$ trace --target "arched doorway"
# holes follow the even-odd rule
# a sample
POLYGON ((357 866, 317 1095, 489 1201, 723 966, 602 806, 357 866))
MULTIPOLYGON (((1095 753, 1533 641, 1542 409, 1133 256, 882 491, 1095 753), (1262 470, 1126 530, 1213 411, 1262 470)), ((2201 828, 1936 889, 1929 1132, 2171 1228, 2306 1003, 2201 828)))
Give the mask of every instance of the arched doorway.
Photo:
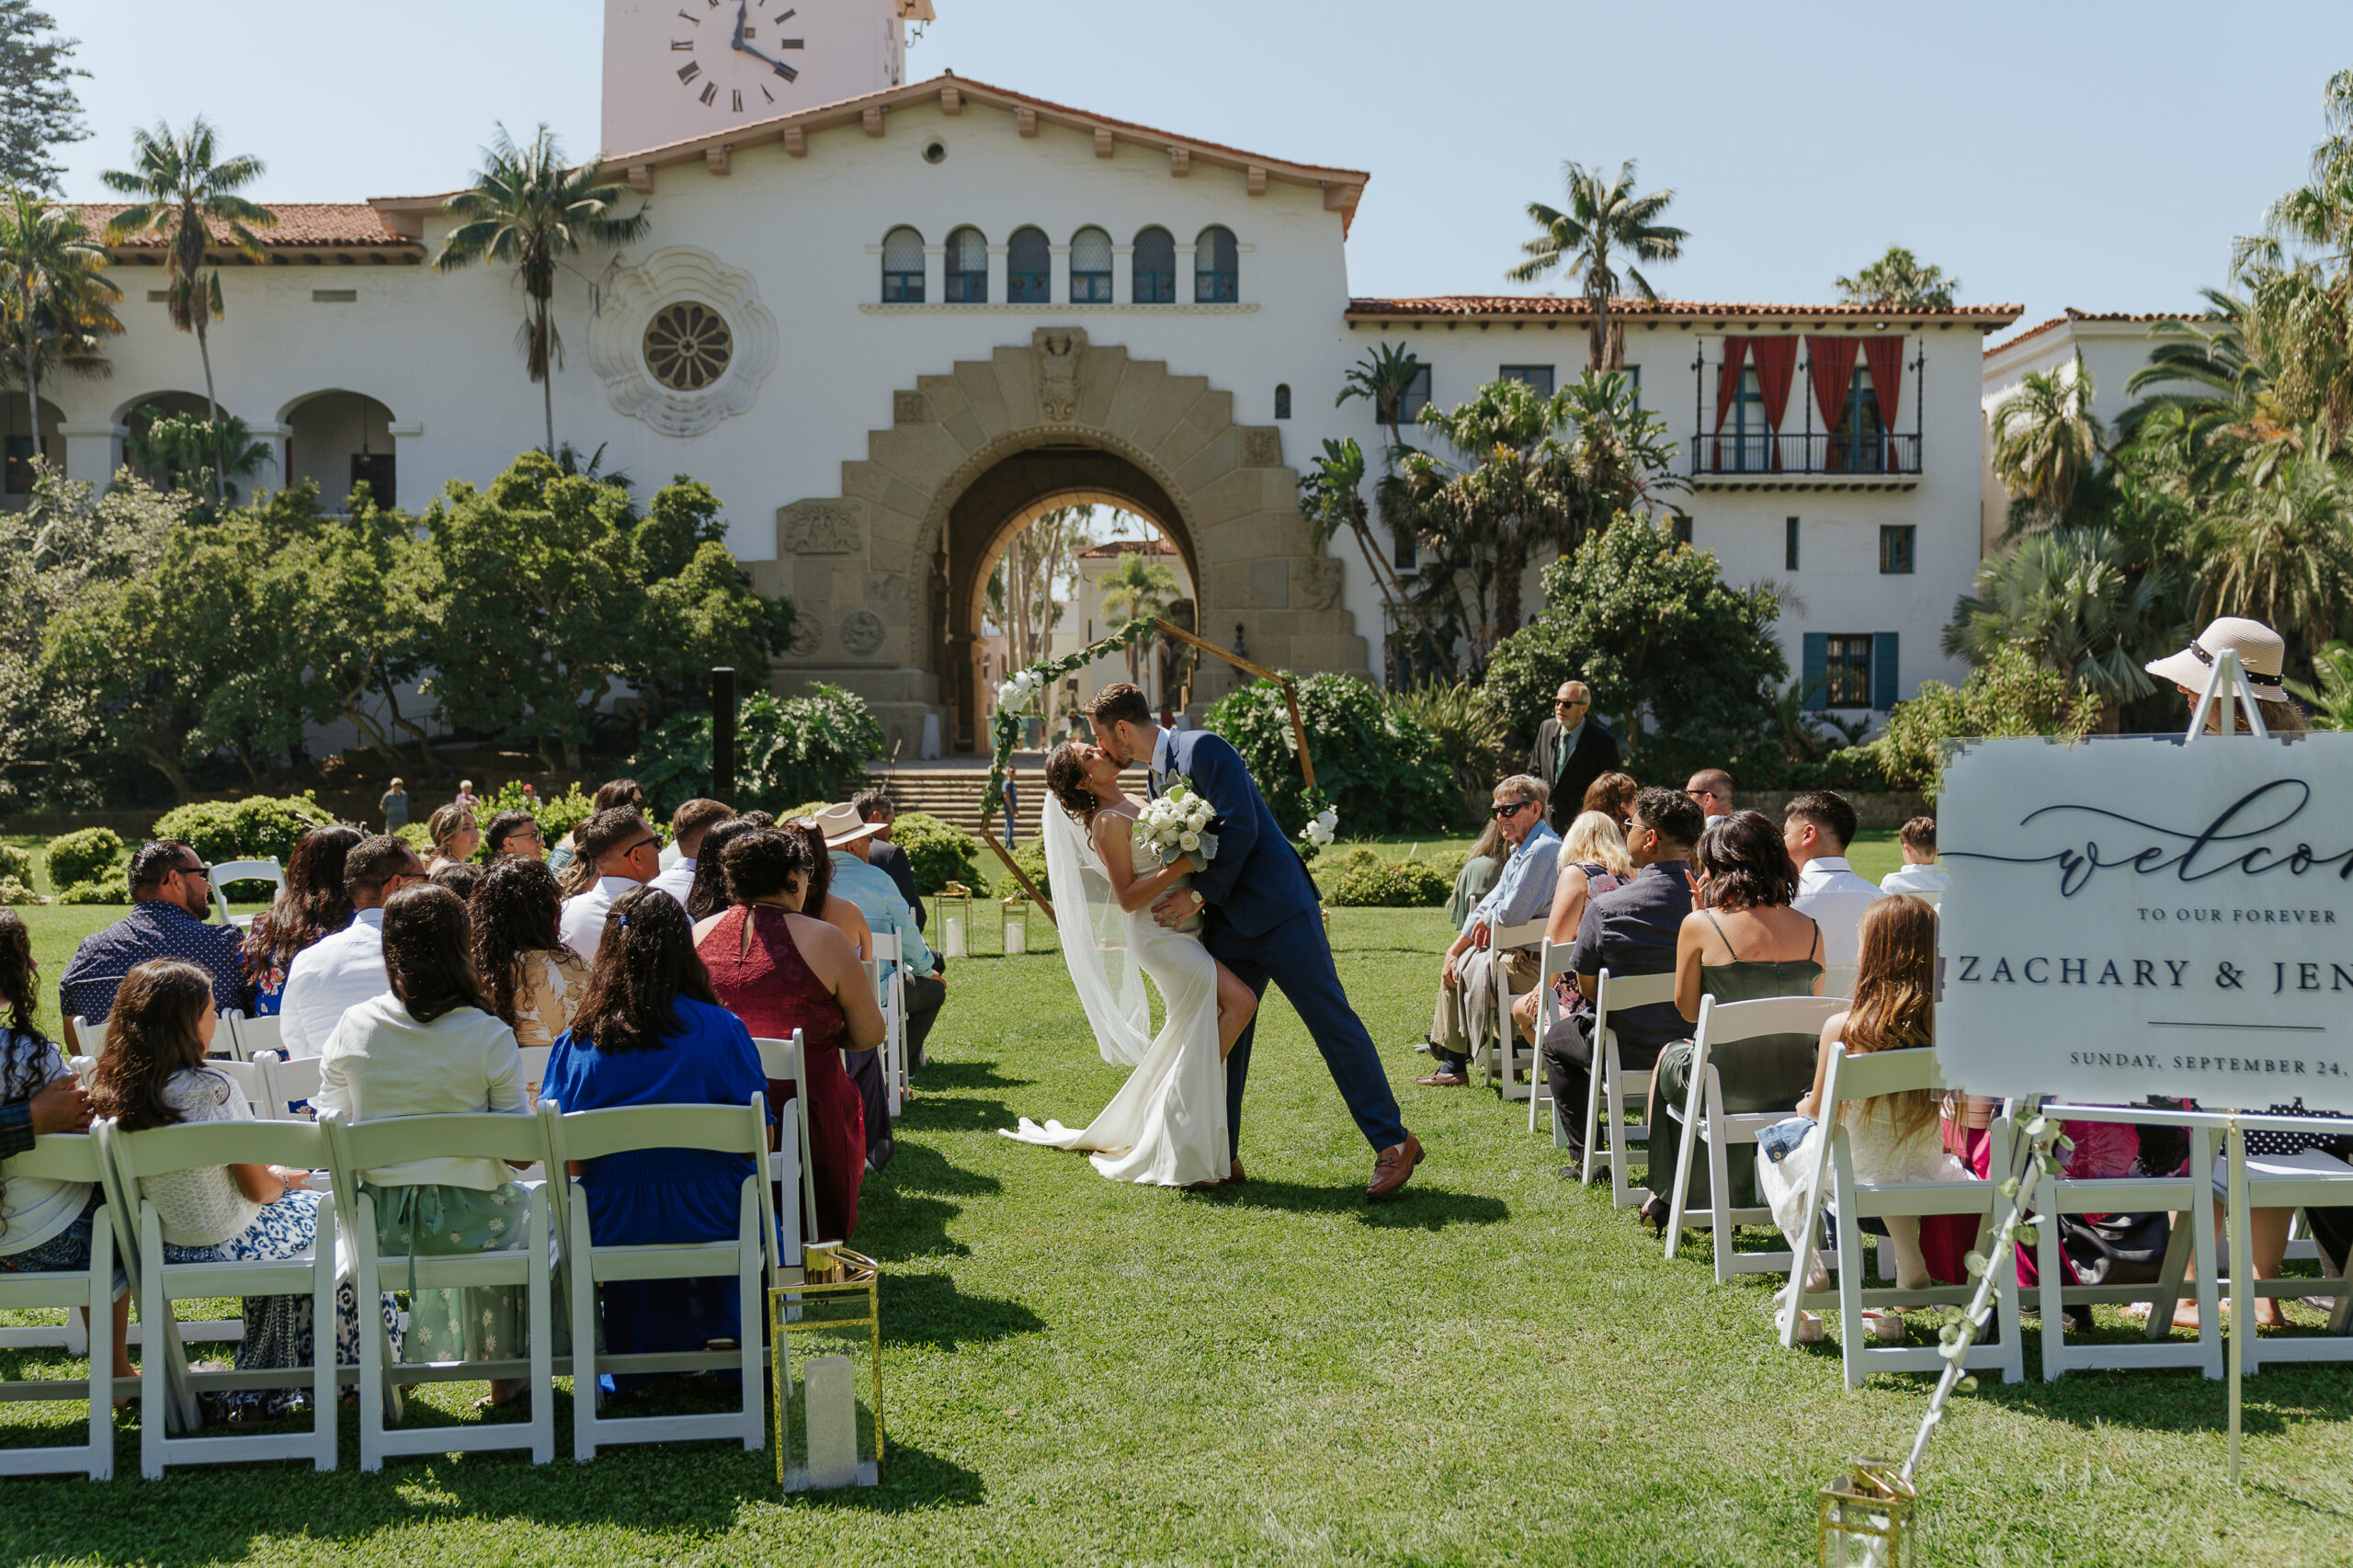
POLYGON ((46 398, 40 399, 38 432, 31 427, 32 412, 20 390, 0 392, 0 506, 19 508, 26 505, 32 490, 34 475, 33 459, 43 456, 63 470, 65 455, 65 442, 58 428, 63 419, 61 410, 46 398))
POLYGON ((323 506, 331 511, 341 511, 358 483, 368 483, 376 506, 388 508, 397 505, 397 479, 392 426, 393 412, 373 397, 347 391, 326 391, 296 400, 279 413, 278 423, 286 428, 285 483, 315 483, 323 506))

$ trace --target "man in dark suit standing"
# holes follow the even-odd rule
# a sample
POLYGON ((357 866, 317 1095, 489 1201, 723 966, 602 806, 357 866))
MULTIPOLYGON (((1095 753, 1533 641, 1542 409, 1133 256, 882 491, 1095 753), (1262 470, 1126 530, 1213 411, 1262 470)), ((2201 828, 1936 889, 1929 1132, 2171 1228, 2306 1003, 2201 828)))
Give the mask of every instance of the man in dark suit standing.
POLYGON ((1590 719, 1590 693, 1585 683, 1574 679, 1563 682, 1555 697, 1553 716, 1545 719, 1540 726, 1527 771, 1550 787, 1550 817, 1556 832, 1564 835, 1581 810, 1585 791, 1598 776, 1620 767, 1620 756, 1617 738, 1597 720, 1590 719))

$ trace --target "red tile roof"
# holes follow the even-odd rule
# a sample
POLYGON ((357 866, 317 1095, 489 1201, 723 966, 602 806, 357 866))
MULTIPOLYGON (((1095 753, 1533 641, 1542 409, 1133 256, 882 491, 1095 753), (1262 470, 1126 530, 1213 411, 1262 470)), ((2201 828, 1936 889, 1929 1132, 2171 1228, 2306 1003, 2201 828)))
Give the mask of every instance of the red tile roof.
MULTIPOLYGON (((363 247, 423 249, 420 244, 390 229, 375 210, 364 203, 266 203, 278 219, 276 225, 253 230, 268 247, 363 247)), ((127 206, 121 203, 69 203, 94 235, 127 206)), ((139 250, 161 247, 165 241, 152 232, 129 235, 114 243, 117 249, 139 250)), ((225 239, 226 228, 217 222, 208 226, 216 237, 225 239)))
POLYGON ((2057 328, 2075 322, 2150 324, 2193 317, 2197 312, 2088 312, 2067 306, 2063 316, 2049 319, 2001 343, 1988 346, 1985 352, 1989 355, 2003 351, 2057 328))
MULTIPOLYGON (((1630 317, 1717 318, 1760 316, 1825 319, 1951 319, 2003 325, 2018 319, 2024 307, 2013 304, 1972 305, 1893 312, 1849 304, 1761 303, 1630 299, 1612 301, 1611 312, 1630 317)), ((1347 313, 1351 319, 1542 316, 1589 319, 1591 312, 1583 298, 1545 295, 1468 295, 1403 298, 1357 298, 1350 301, 1347 313)))

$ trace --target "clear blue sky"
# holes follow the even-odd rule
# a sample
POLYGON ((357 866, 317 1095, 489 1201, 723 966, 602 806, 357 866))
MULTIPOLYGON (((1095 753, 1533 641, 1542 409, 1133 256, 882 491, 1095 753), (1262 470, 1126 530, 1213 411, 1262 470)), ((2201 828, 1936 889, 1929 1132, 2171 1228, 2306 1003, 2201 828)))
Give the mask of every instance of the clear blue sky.
MULTIPOLYGON (((1504 291, 1531 200, 1556 197, 1560 162, 1638 160, 1644 187, 1675 187, 1674 220, 1693 233, 1686 258, 1652 277, 1662 294, 1696 299, 1809 302, 1832 298, 1831 281, 1898 240, 1961 278, 1967 302, 2019 302, 2032 323, 2070 305, 2091 310, 2188 309, 2199 285, 2222 282, 2230 242, 2305 171, 2326 75, 2353 62, 2353 27, 2340 0, 2270 0, 2234 25, 2211 2, 1729 5, 1665 0, 1637 7, 1580 0, 936 0, 940 18, 910 51, 915 76, 947 71, 1270 155, 1371 170, 1348 253, 1358 294, 1504 291)), ((206 112, 235 149, 268 161, 264 199, 337 201, 460 185, 495 119, 523 131, 544 119, 583 154, 597 139, 602 11, 597 0, 407 0, 366 7, 342 0, 50 0, 63 30, 80 36, 91 140, 70 149, 69 195, 99 199, 98 169, 125 162, 132 125, 206 112)))

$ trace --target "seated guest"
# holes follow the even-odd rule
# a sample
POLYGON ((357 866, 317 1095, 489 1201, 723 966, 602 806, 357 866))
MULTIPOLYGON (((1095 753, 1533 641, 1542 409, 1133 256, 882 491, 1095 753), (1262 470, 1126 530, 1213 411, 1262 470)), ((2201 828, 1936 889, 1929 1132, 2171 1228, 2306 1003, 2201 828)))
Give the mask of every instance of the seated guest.
MULTIPOLYGON (((36 1028, 38 977, 28 928, 14 910, 0 908, 0 1007, 6 1007, 8 1020, 0 1028, 0 1160, 29 1148, 37 1135, 85 1132, 89 1119, 87 1097, 56 1045, 36 1028)), ((95 1214, 105 1203, 98 1185, 17 1176, 0 1186, 0 1272, 85 1271, 89 1267, 95 1214)), ((113 1376, 136 1376, 125 1351, 130 1301, 127 1290, 117 1290, 113 1317, 113 1376)))
MULTIPOLYGON (((159 840, 142 844, 130 860, 127 874, 132 906, 126 917, 82 939, 59 984, 61 1014, 68 1019, 79 1016, 95 1023, 109 1015, 117 987, 131 969, 147 959, 172 958, 192 962, 210 976, 216 1010, 244 1010, 251 997, 252 984, 244 956, 244 935, 234 927, 204 924, 212 904, 208 867, 189 845, 180 840, 159 840)), ((81 1041, 84 1051, 95 1055, 97 1041, 81 1041)))
MULTIPOLYGON (((208 975, 191 963, 154 959, 135 967, 124 980, 94 1074, 91 1098, 96 1115, 114 1118, 125 1133, 185 1123, 254 1119, 244 1096, 204 1061, 217 1025, 208 975)), ((142 1186, 160 1220, 165 1258, 169 1263, 284 1260, 299 1256, 314 1245, 320 1194, 305 1187, 309 1171, 250 1164, 195 1168, 148 1178, 142 1186)), ((302 1294, 247 1299, 236 1366, 240 1370, 308 1366, 313 1342, 312 1297, 302 1294)), ((257 1415, 284 1415, 307 1405, 308 1389, 238 1391, 228 1403, 257 1415)), ((348 1280, 339 1287, 335 1358, 343 1365, 358 1360, 356 1299, 348 1280)), ((396 1304, 388 1293, 380 1303, 398 1346, 396 1304)))
POLYGON ((1509 857, 1511 846, 1505 842, 1500 824, 1490 815, 1454 881, 1448 911, 1449 926, 1459 931, 1465 924, 1472 911, 1493 888, 1509 857))
MULTIPOLYGON (((901 952, 895 966, 904 978, 904 1049, 909 1068, 925 1064, 925 1044, 946 998, 944 980, 905 901, 891 881, 866 859, 877 828, 859 820, 855 807, 843 803, 825 807, 815 820, 815 830, 824 835, 831 866, 829 892, 855 905, 874 936, 897 935, 901 952)), ((848 1064, 866 1105, 870 1165, 878 1170, 887 1164, 893 1152, 882 1061, 880 1054, 853 1059, 848 1064)))
POLYGON ((1711 824, 1720 818, 1730 815, 1736 808, 1733 797, 1733 782, 1730 774, 1722 768, 1706 768, 1691 774, 1684 792, 1699 805, 1708 823, 1711 824))
POLYGON ((919 929, 925 925, 926 914, 906 852, 892 841, 892 829, 897 811, 895 801, 885 790, 875 788, 859 792, 851 801, 864 822, 874 824, 878 830, 869 846, 868 863, 888 875, 912 908, 919 929))
POLYGON ((381 951, 382 908, 386 902, 404 886, 426 881, 423 864, 404 841, 383 835, 360 840, 345 857, 345 883, 355 912, 350 926, 299 953, 289 967, 281 1010, 281 1050, 290 1058, 317 1056, 348 1008, 389 989, 381 951))
POLYGON ((701 847, 710 830, 733 816, 731 808, 717 801, 699 798, 683 803, 672 815, 673 846, 680 851, 679 858, 654 877, 649 884, 668 893, 684 907, 694 882, 701 847))
POLYGON ((493 818, 484 832, 483 840, 488 858, 494 862, 502 856, 514 856, 542 861, 546 854, 543 837, 536 818, 529 811, 510 810, 499 813, 493 818))
POLYGON ((429 874, 430 882, 452 892, 462 903, 470 899, 483 874, 483 868, 478 864, 467 861, 458 861, 445 864, 429 874))
POLYGON ((1899 831, 1899 842, 1904 864, 1882 879, 1880 887, 1882 893, 1910 892, 1914 894, 1940 896, 1949 884, 1949 875, 1937 866, 1936 819, 1930 815, 1910 818, 1899 831))
MULTIPOLYGON (((391 990, 349 1009, 322 1052, 316 1108, 354 1122, 398 1117, 479 1112, 529 1115, 531 1107, 515 1032, 491 1012, 468 952, 468 911, 452 891, 436 884, 407 888, 389 901, 382 912, 382 953, 391 990)), ((500 1161, 444 1157, 359 1172, 361 1184, 374 1201, 378 1244, 388 1251, 426 1257, 511 1250, 525 1244, 529 1198, 500 1161)), ((406 1352, 410 1361, 503 1358, 525 1355, 526 1312, 521 1286, 411 1290, 406 1352)), ((522 1379, 494 1380, 487 1404, 507 1404, 526 1391, 522 1379)))
POLYGON ((318 941, 348 926, 355 913, 345 884, 344 865, 349 852, 364 836, 357 827, 336 824, 310 829, 298 841, 286 869, 286 885, 269 910, 254 919, 244 944, 245 959, 256 983, 253 1014, 262 1016, 279 1014, 287 972, 295 957, 318 941))
POLYGON ((778 830, 801 837, 810 851, 813 868, 801 912, 815 915, 847 937, 863 962, 871 959, 874 951, 873 931, 859 907, 834 890, 835 868, 832 852, 827 849, 824 835, 812 817, 773 824, 778 830))
POLYGON ((576 831, 581 863, 595 867, 596 881, 566 900, 562 927, 564 942, 593 966, 606 926, 606 915, 619 898, 649 881, 657 872, 660 838, 635 810, 619 806, 588 818, 576 831))
POLYGON ((1601 775, 1586 787, 1577 815, 1591 812, 1601 812, 1615 826, 1620 826, 1631 814, 1640 788, 1633 777, 1622 772, 1612 771, 1601 775))
POLYGON ((1856 964, 1859 945, 1859 922, 1864 911, 1883 895, 1881 890, 1851 871, 1845 856, 1859 828, 1853 805, 1834 791, 1815 790, 1795 796, 1784 806, 1784 844, 1800 874, 1793 908, 1819 922, 1824 931, 1825 965, 1848 968, 1856 964))
POLYGON ((433 846, 426 862, 428 876, 449 863, 469 861, 483 838, 471 805, 453 803, 437 809, 428 820, 427 833, 433 846))
MULTIPOLYGON (((1818 1035, 1811 1089, 1795 1105, 1796 1115, 1819 1123, 1831 1061, 1840 1051, 1851 1055, 1933 1045, 1937 914, 1916 896, 1896 895, 1872 904, 1860 918, 1859 966, 1852 1007, 1831 1017, 1818 1035)), ((1971 1179, 1939 1138, 1937 1093, 1922 1089, 1847 1102, 1841 1108, 1857 1180, 1871 1184, 1971 1179)), ((1894 1258, 1897 1287, 1920 1290, 1936 1278, 1959 1283, 1961 1254, 1974 1239, 1979 1224, 1972 1216, 1888 1216, 1881 1219, 1894 1258), (1924 1230, 1941 1242, 1934 1258, 1923 1252, 1924 1230)), ((1818 1156, 1824 1131, 1817 1125, 1778 1162, 1760 1147, 1756 1165, 1758 1184, 1793 1245, 1803 1229, 1803 1189, 1818 1156)), ((1903 1338, 1901 1312, 1870 1309, 1864 1315, 1878 1338, 1903 1338)), ((1823 1290, 1828 1278, 1817 1258, 1808 1289, 1823 1290)), ((1820 1338, 1820 1324, 1801 1321, 1800 1338, 1820 1338)))
MULTIPOLYGON (((579 857, 577 850, 585 819, 548 853, 548 864, 558 875, 567 898, 585 890, 596 876, 593 859, 579 857)), ((601 784, 594 796, 591 816, 623 806, 643 816, 648 807, 643 789, 634 778, 619 778, 601 784)))
MULTIPOLYGON (((1558 869, 1558 838, 1545 820, 1546 786, 1532 776, 1515 774, 1495 784, 1491 812, 1512 853, 1495 886, 1474 906, 1442 960, 1429 1041, 1437 1065, 1431 1074, 1415 1081, 1423 1086, 1461 1086, 1468 1082, 1469 1056, 1489 1039, 1488 1021, 1496 1006, 1494 967, 1487 960, 1495 931, 1534 921, 1551 907, 1558 869)), ((1532 989, 1539 970, 1539 946, 1524 945, 1510 950, 1505 960, 1505 976, 1515 991, 1532 989)))
POLYGON ((471 953, 492 1014, 514 1029, 519 1048, 547 1049, 570 1026, 585 994, 589 968, 562 939, 560 925, 563 903, 554 875, 540 861, 517 857, 492 865, 469 901, 471 953))
MULTIPOLYGON (((723 850, 733 907, 697 925, 696 945, 718 997, 758 1038, 786 1040, 801 1029, 807 1063, 811 1153, 817 1207, 815 1240, 847 1241, 854 1231, 867 1145, 860 1096, 844 1069, 844 1051, 872 1055, 884 1038, 885 1025, 864 966, 847 937, 823 921, 801 913, 813 864, 810 850, 801 837, 767 828, 735 837, 723 850)), ((781 1109, 797 1088, 788 1081, 770 1079, 769 1104, 781 1109)))
POLYGON ((708 829, 699 846, 695 874, 682 903, 692 921, 699 922, 730 907, 723 864, 723 847, 735 839, 767 824, 754 822, 749 815, 731 818, 708 829))
MULTIPOLYGON (((1573 944, 1589 900, 1631 881, 1635 872, 1618 820, 1590 810, 1577 815, 1558 851, 1558 873, 1544 940, 1561 948, 1573 944)), ((1515 1002, 1515 1012, 1519 1032, 1534 1042, 1540 994, 1533 990, 1515 1002)), ((1564 1006, 1574 994, 1574 975, 1556 976, 1556 994, 1564 1006)))
MULTIPOLYGON (((1699 907, 1681 923, 1677 951, 1677 1007, 1686 1023, 1697 1023, 1704 995, 1721 1005, 1765 998, 1821 994, 1824 934, 1813 919, 1790 907, 1796 872, 1775 825, 1760 812, 1744 811, 1718 819, 1705 829, 1697 846, 1694 887, 1699 907)), ((1749 1039, 1712 1053, 1727 1113, 1775 1110, 1792 1107, 1812 1077, 1817 1036, 1805 1032, 1749 1039)), ((1679 1155, 1679 1120, 1689 1087, 1694 1045, 1682 1040, 1668 1045, 1658 1059, 1652 1089, 1649 1185, 1662 1211, 1673 1188, 1679 1155)), ((1703 1208, 1708 1202, 1708 1174, 1704 1167, 1690 1172, 1688 1206, 1703 1208)), ((1734 1169, 1734 1206, 1750 1206, 1751 1194, 1743 1170, 1734 1169)))
MULTIPOLYGON (((1690 855, 1702 821, 1699 808, 1678 791, 1653 787, 1639 794, 1626 831, 1626 850, 1636 873, 1631 882, 1589 899, 1570 960, 1578 983, 1575 1002, 1546 1033, 1539 1051, 1571 1154, 1563 1176, 1580 1181, 1586 1153, 1582 1144, 1585 1114, 1595 1062, 1596 998, 1601 969, 1623 977, 1673 973, 1678 931, 1692 907, 1690 855)), ((1665 1045, 1688 1032, 1673 1003, 1612 1011, 1609 1023, 1619 1040, 1620 1063, 1629 1071, 1650 1071, 1665 1045)))
MULTIPOLYGON (((580 1015, 556 1042, 543 1093, 567 1113, 632 1105, 745 1105, 767 1085, 746 1026, 718 1004, 683 910, 668 894, 635 886, 613 901, 580 1015)), ((589 1160, 575 1170, 594 1241, 599 1244, 668 1244, 736 1237, 743 1183, 755 1172, 754 1157, 689 1150, 651 1148, 589 1160)), ((735 1278, 607 1282, 602 1290, 606 1346, 615 1355, 696 1350, 759 1328, 740 1323, 735 1278)), ((624 1391, 642 1384, 643 1376, 616 1378, 624 1391)))

